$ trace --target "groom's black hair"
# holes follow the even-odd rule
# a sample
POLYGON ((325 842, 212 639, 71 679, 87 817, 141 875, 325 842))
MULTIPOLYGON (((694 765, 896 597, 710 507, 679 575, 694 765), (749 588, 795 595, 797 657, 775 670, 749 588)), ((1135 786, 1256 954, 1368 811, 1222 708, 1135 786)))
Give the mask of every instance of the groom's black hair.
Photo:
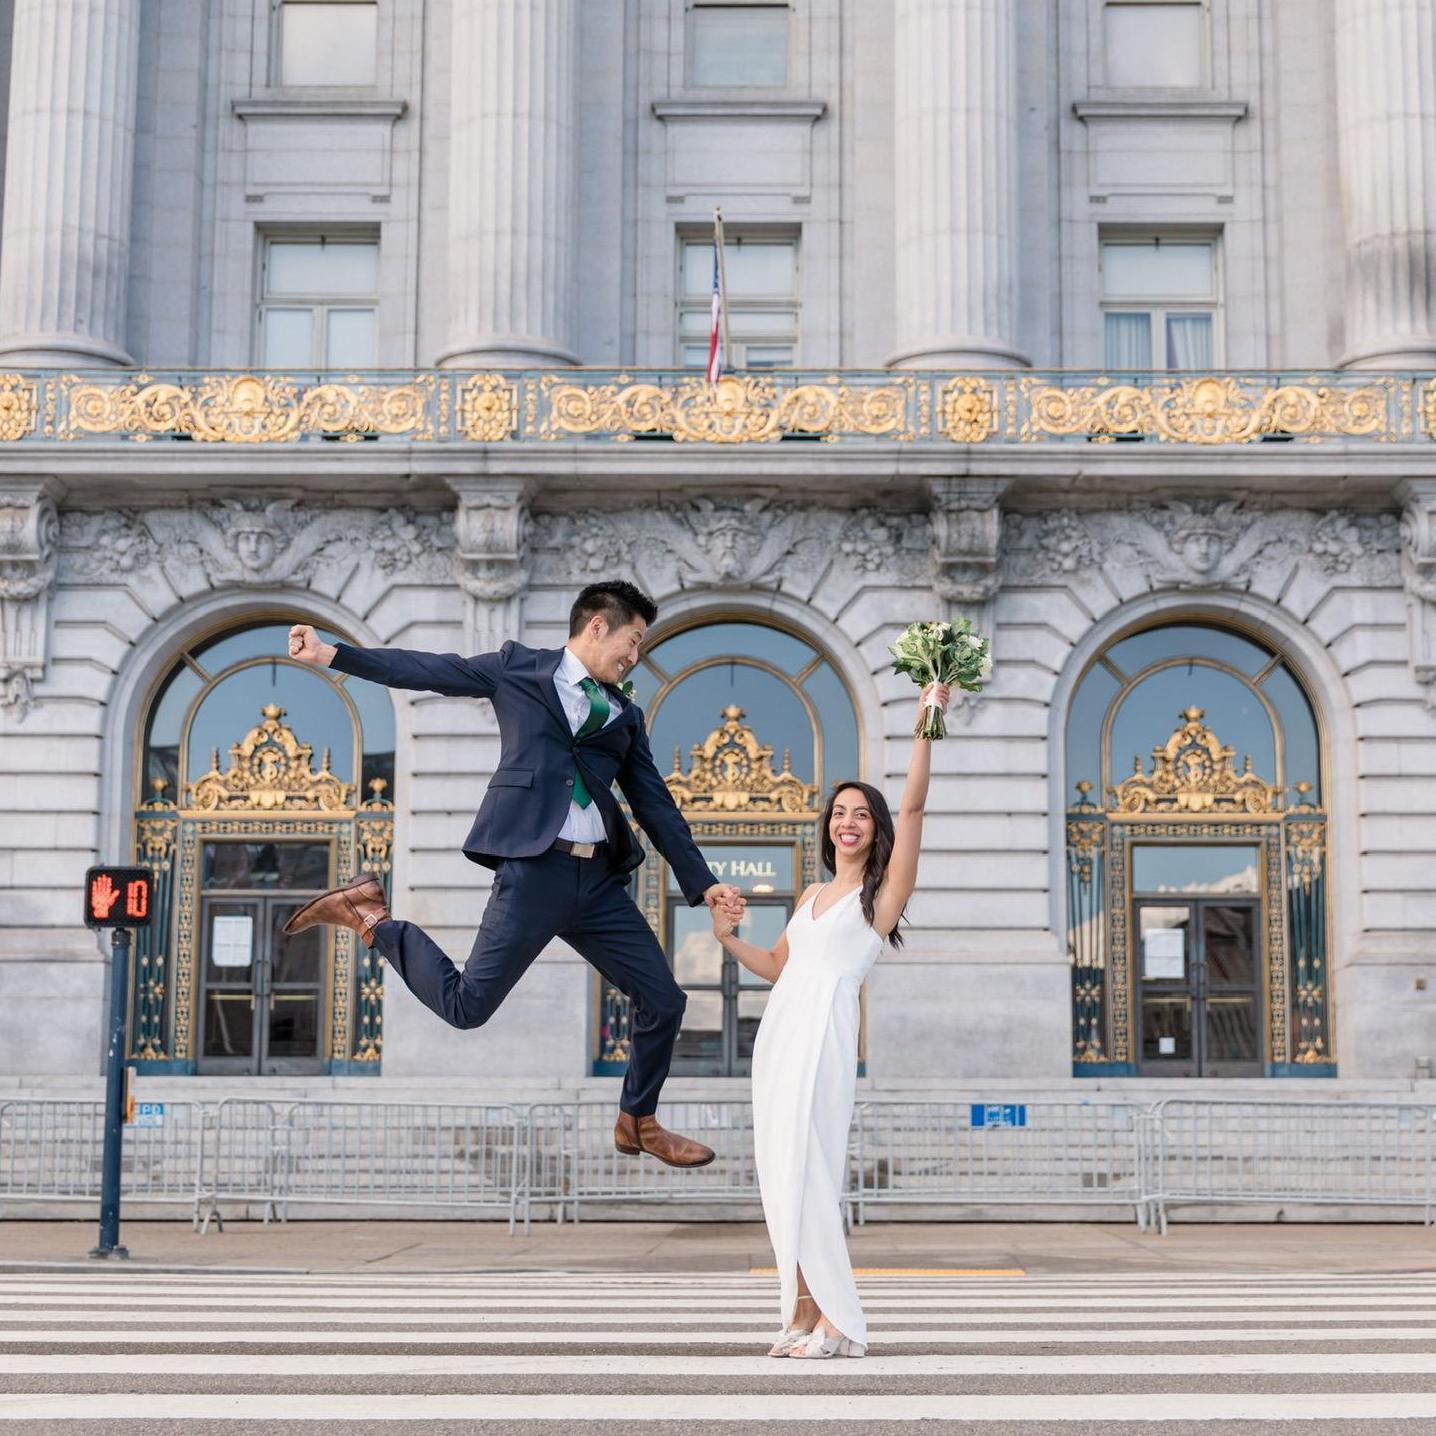
POLYGON ((657 604, 632 583, 621 580, 608 580, 587 585, 580 593, 571 608, 569 637, 577 636, 594 615, 602 615, 611 630, 641 617, 648 625, 655 621, 658 611, 657 604))

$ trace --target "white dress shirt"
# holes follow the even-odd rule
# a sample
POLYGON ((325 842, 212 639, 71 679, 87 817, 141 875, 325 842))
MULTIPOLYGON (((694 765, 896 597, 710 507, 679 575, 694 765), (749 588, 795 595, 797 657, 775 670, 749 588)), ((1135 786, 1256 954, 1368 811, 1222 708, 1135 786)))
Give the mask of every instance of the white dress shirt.
MULTIPOLYGON (((589 715, 591 704, 588 696, 580 685, 582 679, 591 677, 585 666, 566 646, 554 677, 554 684, 573 733, 577 733, 589 715)), ((575 801, 570 802, 568 815, 558 837, 569 842, 597 842, 605 840, 607 834, 596 799, 585 809, 575 801)), ((612 723, 622 710, 622 704, 612 693, 604 690, 611 708, 604 726, 612 723)))

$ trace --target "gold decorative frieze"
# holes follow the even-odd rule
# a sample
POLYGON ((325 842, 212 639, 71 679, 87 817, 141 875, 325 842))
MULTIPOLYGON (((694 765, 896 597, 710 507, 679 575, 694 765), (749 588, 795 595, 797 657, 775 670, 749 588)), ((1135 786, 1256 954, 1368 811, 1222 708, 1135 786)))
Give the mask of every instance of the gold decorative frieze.
POLYGON ((250 444, 289 442, 309 435, 355 441, 369 434, 404 436, 418 441, 436 437, 429 407, 437 379, 420 373, 396 385, 327 381, 307 386, 291 378, 267 374, 204 375, 195 382, 155 381, 140 373, 131 382, 115 384, 65 375, 66 406, 58 437, 66 440, 89 435, 117 436, 140 442, 157 437, 182 436, 195 441, 250 444))
POLYGON ((461 387, 459 401, 459 423, 463 437, 473 442, 501 442, 509 439, 517 432, 519 408, 517 384, 498 374, 481 374, 465 381, 461 387))
POLYGON ((773 772, 773 747, 760 742, 753 730, 744 723, 745 711, 735 704, 722 709, 723 723, 690 750, 691 766, 686 774, 682 772, 679 753, 675 750, 673 771, 664 779, 678 806, 686 812, 804 813, 812 811, 818 789, 791 772, 791 753, 785 752, 781 772, 773 772))
POLYGON ((971 375, 951 379, 942 386, 940 401, 941 431, 946 438, 955 443, 972 444, 985 442, 997 434, 1001 419, 997 387, 991 382, 971 375))
POLYGON ((191 785, 189 808, 204 812, 340 812, 352 809, 354 789, 331 772, 329 750, 325 748, 319 769, 314 769, 312 745, 300 741, 283 720, 286 711, 271 702, 261 709, 263 721, 230 748, 231 764, 227 771, 220 772, 218 749, 213 751, 211 769, 191 785))
POLYGON ((1112 789, 1113 811, 1121 813, 1262 814, 1278 811, 1281 790, 1262 781, 1253 771, 1249 754, 1240 773, 1233 768, 1234 750, 1224 745, 1203 722, 1204 710, 1192 706, 1181 714, 1183 721, 1164 745, 1153 749, 1153 767, 1150 776, 1144 772, 1140 755, 1134 759, 1134 773, 1112 789))
POLYGON ((0 442, 16 442, 34 432, 38 413, 38 386, 17 373, 0 374, 0 442))
POLYGON ((600 436, 623 441, 642 435, 668 435, 676 442, 743 443, 773 442, 788 434, 810 435, 829 441, 853 434, 907 440, 917 437, 907 411, 914 381, 900 378, 884 384, 847 384, 830 375, 826 382, 785 387, 772 377, 729 374, 712 386, 702 377, 683 378, 672 384, 630 381, 621 374, 612 382, 596 383, 546 375, 540 382, 545 412, 538 432, 542 439, 600 436))
POLYGON ((1204 376, 1142 385, 1100 380, 1071 389, 1048 378, 1028 377, 1018 381, 1027 414, 1019 436, 1025 443, 1050 438, 1086 437, 1101 440, 1141 435, 1181 444, 1209 445, 1250 442, 1269 436, 1287 436, 1315 442, 1334 436, 1384 440, 1394 438, 1392 397, 1397 381, 1380 378, 1351 389, 1316 382, 1271 384, 1232 376, 1204 376))

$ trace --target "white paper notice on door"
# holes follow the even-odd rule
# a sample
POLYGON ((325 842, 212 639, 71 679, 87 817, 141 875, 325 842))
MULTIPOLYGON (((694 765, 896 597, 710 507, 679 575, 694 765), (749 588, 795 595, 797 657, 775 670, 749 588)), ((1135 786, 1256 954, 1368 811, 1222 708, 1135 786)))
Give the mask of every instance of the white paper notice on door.
POLYGON ((1149 979, 1182 979, 1185 975, 1185 930, 1180 928, 1157 928, 1143 933, 1143 977, 1149 979))
POLYGON ((210 961, 216 968, 247 968, 251 965, 253 940, 253 916, 246 914, 234 915, 214 915, 211 922, 210 943, 210 961))

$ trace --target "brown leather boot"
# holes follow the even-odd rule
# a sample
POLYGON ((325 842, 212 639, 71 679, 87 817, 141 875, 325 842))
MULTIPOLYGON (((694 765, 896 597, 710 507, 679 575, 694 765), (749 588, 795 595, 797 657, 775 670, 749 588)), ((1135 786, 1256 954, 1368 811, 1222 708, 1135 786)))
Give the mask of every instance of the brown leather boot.
POLYGON ((613 1133, 617 1151, 631 1155, 648 1153, 673 1168, 704 1167, 715 1159, 715 1152, 705 1145, 662 1128, 653 1115, 638 1117, 621 1110, 613 1133))
POLYGON ((391 919, 382 887, 375 876, 365 873, 344 887, 333 890, 313 900, 293 914, 283 928, 284 934, 294 934, 319 924, 331 924, 348 928, 358 934, 366 948, 373 946, 373 928, 379 923, 391 919))

